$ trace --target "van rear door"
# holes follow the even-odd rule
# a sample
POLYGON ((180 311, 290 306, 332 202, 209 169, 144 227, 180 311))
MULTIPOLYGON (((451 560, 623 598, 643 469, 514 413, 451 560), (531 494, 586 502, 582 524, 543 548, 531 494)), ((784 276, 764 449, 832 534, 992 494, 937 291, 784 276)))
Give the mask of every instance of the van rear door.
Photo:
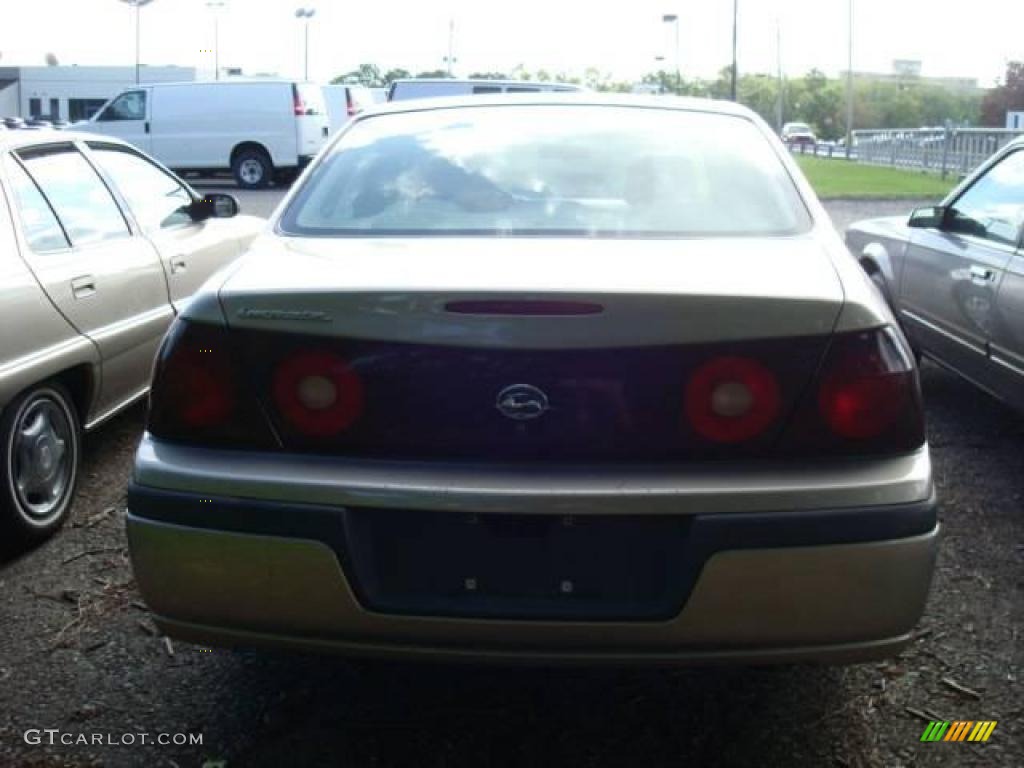
POLYGON ((326 141, 329 130, 329 121, 321 87, 316 83, 292 83, 298 154, 302 165, 302 158, 310 158, 316 154, 326 141))

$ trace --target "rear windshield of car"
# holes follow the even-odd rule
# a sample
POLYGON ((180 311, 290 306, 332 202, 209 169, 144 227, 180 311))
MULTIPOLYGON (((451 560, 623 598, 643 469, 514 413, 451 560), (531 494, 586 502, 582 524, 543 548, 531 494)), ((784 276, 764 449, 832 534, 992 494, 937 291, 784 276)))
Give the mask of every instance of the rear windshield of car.
POLYGON ((329 151, 287 207, 278 226, 281 233, 308 236, 439 235, 550 236, 716 236, 791 235, 808 229, 810 217, 778 154, 760 130, 744 117, 673 109, 571 105, 489 105, 414 111, 374 116, 356 123, 329 151))

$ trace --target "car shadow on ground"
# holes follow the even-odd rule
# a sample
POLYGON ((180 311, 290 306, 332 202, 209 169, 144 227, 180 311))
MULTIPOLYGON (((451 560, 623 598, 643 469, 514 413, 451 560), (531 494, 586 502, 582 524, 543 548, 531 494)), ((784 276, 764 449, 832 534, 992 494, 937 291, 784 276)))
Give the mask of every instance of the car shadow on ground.
POLYGON ((307 765, 566 766, 627 765, 641 758, 646 765, 823 765, 863 750, 860 733, 821 726, 830 722, 841 727, 851 698, 842 668, 798 667, 617 670, 484 667, 372 662, 351 663, 326 657, 237 652, 229 673, 232 702, 246 702, 244 709, 234 707, 234 718, 216 723, 221 733, 206 731, 211 743, 230 744, 233 734, 248 734, 241 752, 232 756, 240 765, 283 765, 291 755, 302 754, 307 765), (803 722, 796 728, 791 720, 795 712, 803 722))

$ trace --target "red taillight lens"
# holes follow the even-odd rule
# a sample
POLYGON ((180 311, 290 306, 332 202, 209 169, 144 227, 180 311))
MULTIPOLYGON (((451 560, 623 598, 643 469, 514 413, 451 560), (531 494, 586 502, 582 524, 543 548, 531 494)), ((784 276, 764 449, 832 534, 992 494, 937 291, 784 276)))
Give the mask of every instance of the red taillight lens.
POLYGON ((272 388, 274 401, 278 410, 290 427, 309 437, 329 437, 340 433, 353 424, 362 413, 364 400, 363 385, 359 377, 340 356, 329 352, 313 351, 295 354, 279 364, 274 373, 272 388))
POLYGON ((758 437, 776 422, 780 410, 781 400, 778 382, 774 373, 761 363, 751 358, 728 356, 713 359, 703 364, 693 373, 686 387, 685 400, 685 411, 688 422, 699 435, 712 442, 728 444, 739 443, 758 437))
POLYGON ((225 328, 177 320, 165 338, 155 362, 147 427, 154 436, 173 440, 245 447, 266 447, 273 444, 266 422, 251 395, 244 387, 235 367, 229 331, 225 328))
POLYGON ((293 104, 294 114, 297 116, 302 116, 306 114, 306 107, 297 87, 293 84, 292 88, 293 90, 293 104))
POLYGON ((918 380, 912 357, 898 334, 889 327, 868 331, 840 334, 834 337, 819 373, 813 398, 807 398, 794 421, 789 447, 831 453, 865 453, 906 452, 920 447, 925 441, 923 410, 918 380))

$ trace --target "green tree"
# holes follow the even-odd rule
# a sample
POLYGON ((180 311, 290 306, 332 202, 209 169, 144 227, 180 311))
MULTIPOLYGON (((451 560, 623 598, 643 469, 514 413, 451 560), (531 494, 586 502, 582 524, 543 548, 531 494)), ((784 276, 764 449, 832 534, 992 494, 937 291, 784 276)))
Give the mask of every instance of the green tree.
POLYGON ((1024 110, 1024 61, 1013 61, 1008 63, 1007 69, 1003 83, 992 89, 985 95, 981 109, 982 123, 987 126, 1005 126, 1006 115, 1007 111, 1015 111, 1024 110))
POLYGON ((402 68, 392 68, 383 74, 384 85, 388 85, 396 80, 403 79, 407 79, 412 77, 411 73, 407 70, 402 68))
POLYGON ((415 78, 422 79, 428 79, 447 78, 451 77, 447 70, 441 69, 424 71, 415 74, 415 78))
POLYGON ((496 80, 510 80, 509 76, 504 73, 498 72, 478 72, 468 75, 469 79, 496 80))
POLYGON ((380 70, 375 64, 369 63, 362 63, 357 69, 334 78, 331 82, 335 84, 344 83, 358 83, 370 87, 378 87, 384 85, 385 81, 382 76, 380 70))

